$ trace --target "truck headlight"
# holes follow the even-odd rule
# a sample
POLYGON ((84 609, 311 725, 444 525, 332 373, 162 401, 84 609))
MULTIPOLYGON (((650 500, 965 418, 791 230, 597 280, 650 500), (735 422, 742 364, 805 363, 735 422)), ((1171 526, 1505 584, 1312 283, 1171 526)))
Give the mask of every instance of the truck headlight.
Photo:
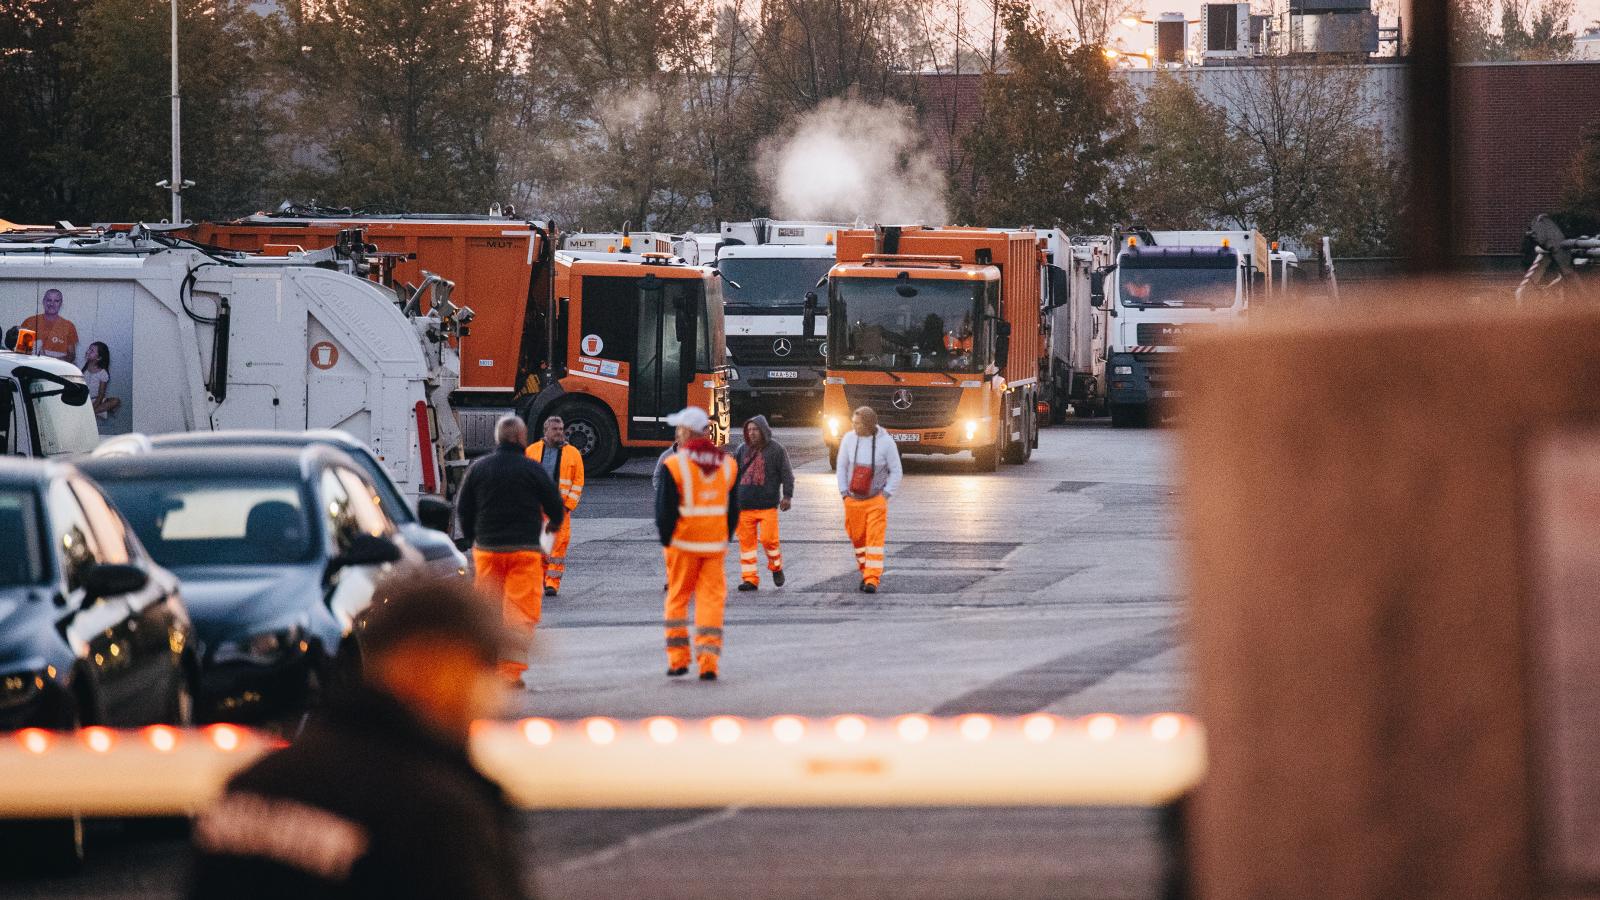
POLYGON ((825 418, 826 427, 830 437, 836 438, 840 436, 840 431, 841 425, 840 420, 836 417, 830 416, 825 418))
POLYGON ((969 419, 963 423, 964 427, 965 439, 970 442, 975 439, 979 424, 977 420, 969 419))
POLYGON ((1129 375, 1133 374, 1133 367, 1128 365, 1119 365, 1113 367, 1113 375, 1129 375))

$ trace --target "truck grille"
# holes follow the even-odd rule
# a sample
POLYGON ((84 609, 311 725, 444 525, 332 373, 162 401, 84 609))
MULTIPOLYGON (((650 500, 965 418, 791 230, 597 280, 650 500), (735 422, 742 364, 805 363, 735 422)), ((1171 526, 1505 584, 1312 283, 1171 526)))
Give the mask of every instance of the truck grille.
POLYGON ((733 357, 733 362, 741 368, 775 368, 779 369, 823 366, 823 359, 820 350, 824 340, 819 336, 808 341, 798 335, 782 336, 729 335, 727 339, 727 346, 733 357), (776 352, 774 345, 779 340, 787 341, 791 349, 787 355, 781 355, 776 352))
POLYGON ((1181 390, 1176 361, 1171 358, 1172 354, 1149 354, 1136 357, 1144 364, 1151 390, 1155 396, 1159 397, 1163 391, 1177 391, 1181 390))
POLYGON ((953 423, 962 390, 957 387, 846 385, 844 391, 847 404, 852 410, 861 406, 870 406, 877 412, 881 426, 893 429, 922 429, 947 427, 953 423), (894 402, 896 396, 902 390, 909 391, 911 402, 906 409, 897 408, 894 402))

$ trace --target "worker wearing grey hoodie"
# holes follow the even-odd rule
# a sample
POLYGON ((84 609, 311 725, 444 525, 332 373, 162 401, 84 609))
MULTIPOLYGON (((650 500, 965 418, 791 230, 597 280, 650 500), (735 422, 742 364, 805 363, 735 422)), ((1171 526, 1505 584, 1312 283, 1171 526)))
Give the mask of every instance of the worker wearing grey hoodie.
POLYGON ((794 474, 786 449, 773 438, 772 429, 765 417, 757 415, 744 424, 744 442, 736 453, 739 475, 737 485, 740 513, 737 528, 740 550, 741 582, 739 591, 755 591, 759 587, 758 543, 765 551, 774 586, 782 586, 785 580, 780 544, 778 512, 790 510, 794 489, 794 474))

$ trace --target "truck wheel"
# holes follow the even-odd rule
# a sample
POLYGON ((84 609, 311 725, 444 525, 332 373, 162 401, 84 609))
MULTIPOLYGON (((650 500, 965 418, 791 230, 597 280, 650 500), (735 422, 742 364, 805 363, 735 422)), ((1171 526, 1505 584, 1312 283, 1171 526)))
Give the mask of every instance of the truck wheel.
POLYGON ((1145 423, 1146 413, 1145 409, 1139 406, 1123 404, 1114 404, 1109 408, 1113 427, 1118 428, 1138 427, 1145 423))
POLYGON ((981 448, 976 448, 972 451, 975 471, 982 473, 991 473, 997 471, 999 459, 999 451, 997 446, 991 445, 981 448))
POLYGON ((578 450, 584 462, 586 475, 601 475, 611 471, 621 463, 620 442, 616 425, 611 415, 593 403, 578 401, 569 401, 558 405, 548 414, 561 416, 565 424, 569 442, 578 450))
POLYGON ((1093 417, 1098 413, 1096 409, 1088 400, 1073 403, 1073 412, 1075 417, 1084 419, 1093 417))
POLYGON ((829 447, 827 455, 829 467, 831 471, 837 471, 837 461, 839 450, 835 445, 834 447, 829 447))
POLYGON ((1005 416, 1002 421, 1001 452, 1004 462, 1011 465, 1020 465, 1026 461, 1029 441, 1027 414, 1024 407, 1020 422, 1010 416, 1005 416), (1020 434, 1020 438, 1014 441, 1009 437, 1014 426, 1020 434))

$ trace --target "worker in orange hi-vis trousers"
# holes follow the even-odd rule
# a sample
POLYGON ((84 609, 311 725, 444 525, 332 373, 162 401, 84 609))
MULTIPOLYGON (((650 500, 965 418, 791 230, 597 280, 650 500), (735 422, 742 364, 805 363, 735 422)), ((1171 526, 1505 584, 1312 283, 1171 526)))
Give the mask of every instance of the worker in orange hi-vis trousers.
POLYGON ((795 479, 786 449, 773 438, 772 430, 765 417, 758 415, 747 421, 743 429, 744 441, 736 453, 739 475, 737 492, 740 510, 737 529, 740 552, 741 576, 739 591, 754 591, 759 589, 759 567, 758 546, 765 549, 768 567, 774 586, 782 586, 785 581, 779 534, 779 512, 791 509, 795 479))
POLYGON ((727 545, 736 528, 739 511, 736 484, 738 474, 736 460, 711 443, 707 435, 710 424, 706 411, 698 407, 689 407, 667 418, 676 428, 679 451, 668 459, 656 494, 656 520, 661 542, 667 552, 668 586, 664 614, 669 677, 687 674, 691 660, 697 658, 701 680, 716 680, 723 647, 723 617, 727 590, 724 567, 727 545), (694 605, 695 637, 692 655, 688 627, 691 598, 694 605))
POLYGON ((566 568, 566 558, 570 544, 572 515, 579 505, 585 485, 585 474, 583 461, 580 452, 568 443, 564 422, 559 416, 551 416, 545 420, 543 427, 543 439, 530 445, 525 453, 528 458, 540 464, 556 483, 567 514, 555 536, 549 556, 545 559, 544 596, 557 596, 566 568))
POLYGON ((859 591, 876 594, 884 571, 888 499, 897 491, 902 478, 901 460, 891 434, 878 424, 877 414, 871 407, 863 406, 855 411, 852 418, 853 429, 842 437, 837 460, 837 480, 844 506, 846 529, 852 543, 862 580, 859 591))
POLYGON ((552 531, 559 531, 566 517, 561 495, 541 465, 525 456, 526 426, 518 416, 506 416, 496 423, 497 450, 473 462, 458 492, 457 516, 465 540, 472 548, 477 590, 501 601, 504 621, 516 634, 521 652, 508 652, 498 665, 503 678, 518 687, 528 666, 527 652, 541 614, 544 576, 543 557, 553 542, 552 531))

